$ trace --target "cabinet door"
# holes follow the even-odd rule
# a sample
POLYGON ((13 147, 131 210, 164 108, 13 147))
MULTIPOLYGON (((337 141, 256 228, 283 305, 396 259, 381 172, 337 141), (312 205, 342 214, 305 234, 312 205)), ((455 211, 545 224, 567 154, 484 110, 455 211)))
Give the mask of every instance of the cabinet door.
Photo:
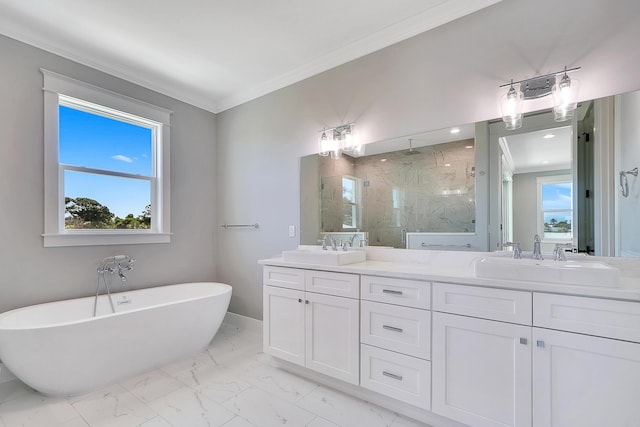
POLYGON ((595 427, 609 426, 628 427, 640 425, 640 406, 637 401, 640 394, 640 344, 595 337, 565 332, 534 328, 533 373, 534 392, 533 397, 534 410, 533 417, 535 427, 562 427, 566 426, 595 427))
POLYGON ((531 426, 531 328, 525 326, 441 313, 433 313, 432 374, 432 411, 439 414, 476 427, 531 426))
POLYGON ((304 366, 305 360, 305 329, 304 325, 305 317, 305 307, 304 292, 272 286, 263 286, 263 348, 264 352, 296 364, 304 366))
POLYGON ((306 293, 308 302, 306 314, 306 367, 335 378, 354 384, 359 384, 359 300, 311 293, 306 293))

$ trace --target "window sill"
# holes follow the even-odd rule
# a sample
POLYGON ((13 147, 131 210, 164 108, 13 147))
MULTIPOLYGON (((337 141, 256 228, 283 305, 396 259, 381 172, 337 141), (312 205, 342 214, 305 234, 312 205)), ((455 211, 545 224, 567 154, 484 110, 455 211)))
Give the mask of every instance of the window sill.
POLYGON ((171 239, 171 233, 128 232, 114 232, 104 233, 89 231, 91 232, 79 232, 55 234, 44 234, 44 247, 59 247, 82 246, 119 245, 128 244, 147 244, 170 243, 171 239))

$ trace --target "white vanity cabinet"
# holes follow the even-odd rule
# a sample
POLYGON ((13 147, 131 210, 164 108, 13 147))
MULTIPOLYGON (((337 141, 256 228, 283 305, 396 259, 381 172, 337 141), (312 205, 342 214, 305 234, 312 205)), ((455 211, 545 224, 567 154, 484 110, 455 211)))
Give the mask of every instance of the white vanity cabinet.
POLYGON ((430 282, 371 276, 361 276, 361 283, 361 386, 368 389, 413 405, 423 409, 430 409, 431 368, 431 339, 430 282))
POLYGON ((263 324, 263 342, 264 352, 285 360, 352 384, 359 384, 359 275, 271 266, 265 266, 263 272, 264 289, 263 294, 264 319, 263 324))
MULTIPOLYGON (((264 269, 264 352, 279 358, 360 387, 357 393, 381 405, 435 425, 467 425, 475 427, 599 427, 603 426, 640 427, 640 302, 602 297, 567 295, 560 292, 580 292, 580 287, 551 285, 549 290, 519 282, 448 283, 426 280, 373 276, 382 273, 378 264, 374 273, 343 273, 266 265, 264 269)), ((326 378, 338 387, 342 383, 326 378)))
POLYGON ((525 292, 441 283, 433 283, 432 390, 432 412, 475 427, 531 426, 532 421, 531 412, 531 334, 531 292, 525 292))
POLYGON ((533 423, 535 427, 592 426, 640 426, 640 406, 637 401, 640 394, 640 303, 540 293, 534 293, 533 361, 533 423))

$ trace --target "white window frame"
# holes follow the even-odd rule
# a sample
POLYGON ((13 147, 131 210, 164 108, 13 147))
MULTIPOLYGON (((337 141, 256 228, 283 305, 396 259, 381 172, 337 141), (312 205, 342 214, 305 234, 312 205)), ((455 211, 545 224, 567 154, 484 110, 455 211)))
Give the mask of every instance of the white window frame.
POLYGON ((356 177, 345 175, 343 175, 341 184, 344 188, 344 180, 352 181, 353 185, 353 201, 349 202, 348 203, 344 201, 344 192, 342 198, 342 230, 353 230, 358 229, 358 224, 359 218, 358 214, 359 200, 359 189, 358 180, 356 177), (352 218, 352 225, 344 224, 344 212, 346 206, 350 206, 351 210, 352 218))
MULTIPOLYGON (((574 199, 573 194, 575 190, 573 183, 572 175, 568 174, 559 175, 541 176, 536 177, 537 185, 537 219, 538 217, 537 225, 538 235, 545 241, 552 243, 564 243, 573 242, 576 237, 575 235, 576 231, 574 227, 576 223, 575 218, 574 199), (564 182, 572 183, 572 203, 571 207, 572 223, 572 237, 568 238, 545 238, 544 229, 544 212, 552 212, 552 210, 544 211, 542 209, 542 184, 561 183, 566 183, 564 182)), ((566 209, 557 210, 565 213, 566 209)))
MULTIPOLYGON (((169 243, 171 238, 170 223, 170 184, 169 180, 170 124, 171 111, 46 70, 41 68, 44 78, 44 230, 43 238, 45 247, 131 244, 169 243), (110 110, 134 117, 146 119, 149 125, 154 127, 155 139, 153 150, 153 175, 150 179, 151 185, 151 229, 124 229, 65 229, 64 222, 65 205, 64 200, 64 170, 78 169, 59 163, 59 108, 61 104, 86 111, 108 116, 110 110)), ((119 176, 127 174, 115 174, 119 176)))

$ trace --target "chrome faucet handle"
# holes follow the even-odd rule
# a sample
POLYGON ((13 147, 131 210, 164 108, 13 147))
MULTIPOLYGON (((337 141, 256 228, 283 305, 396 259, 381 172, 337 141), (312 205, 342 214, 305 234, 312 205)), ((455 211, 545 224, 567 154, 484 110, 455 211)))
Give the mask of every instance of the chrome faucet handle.
POLYGON ((321 243, 322 247, 322 250, 327 250, 326 240, 325 239, 321 239, 316 242, 321 243))
POLYGON ((337 249, 337 243, 335 238, 327 234, 327 235, 324 236, 323 250, 324 248, 326 251, 326 247, 327 249, 326 242, 328 238, 331 245, 332 249, 332 250, 336 251, 337 249))
POLYGON ((514 243, 512 244, 513 248, 513 259, 521 259, 522 257, 522 251, 521 247, 519 243, 514 243))
POLYGON ((566 261, 566 257, 564 249, 566 247, 570 247, 566 245, 568 244, 556 244, 554 249, 553 258, 556 261, 566 261))
POLYGON ((364 248, 364 247, 368 245, 368 239, 361 239, 360 242, 360 247, 364 248))
POLYGON ((348 251, 349 245, 349 241, 345 240, 343 241, 342 242, 342 250, 344 251, 348 251))

